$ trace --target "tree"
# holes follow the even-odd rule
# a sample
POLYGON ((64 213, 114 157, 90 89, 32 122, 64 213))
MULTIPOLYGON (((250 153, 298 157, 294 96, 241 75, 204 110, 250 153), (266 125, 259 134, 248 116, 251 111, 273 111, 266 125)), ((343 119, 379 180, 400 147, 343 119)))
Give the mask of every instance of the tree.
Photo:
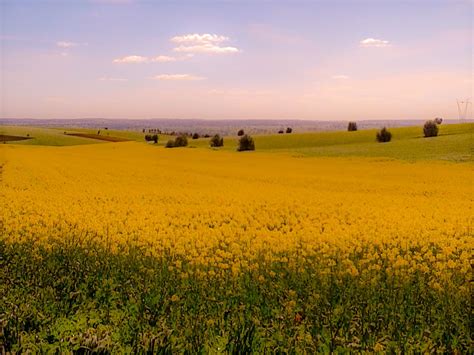
POLYGON ((356 131, 358 130, 357 125, 357 123, 355 122, 349 122, 348 125, 348 131, 356 131))
POLYGON ((186 135, 181 135, 177 137, 176 136, 175 143, 175 147, 184 147, 188 145, 188 140, 186 135))
POLYGON ((210 140, 210 146, 213 147, 222 147, 224 145, 223 141, 224 141, 222 137, 221 138, 219 134, 215 134, 210 140))
POLYGON ((426 121, 423 128, 424 136, 425 137, 434 137, 438 135, 438 127, 435 121, 431 120, 427 121, 426 121))
POLYGON ((168 140, 168 141, 165 146, 167 148, 171 148, 175 147, 175 141, 173 140, 168 140))
POLYGON ((244 134, 239 140, 239 145, 237 150, 240 151, 246 151, 255 150, 255 144, 253 139, 250 135, 244 134))
POLYGON ((434 120, 436 124, 440 125, 442 123, 443 119, 444 118, 436 117, 438 118, 434 118, 436 119, 434 120))
POLYGON ((377 131, 376 138, 379 143, 390 142, 392 137, 392 134, 385 128, 387 127, 383 127, 378 133, 377 131))
POLYGON ((200 138, 200 135, 198 133, 194 133, 192 136, 192 139, 196 139, 200 138))
POLYGON ((239 136, 243 136, 244 134, 244 130, 242 129, 240 129, 237 134, 239 136))
POLYGON ((287 134, 292 133, 292 128, 291 127, 287 127, 286 132, 287 134))
POLYGON ((282 134, 285 132, 283 130, 279 130, 278 133, 278 134, 282 134))

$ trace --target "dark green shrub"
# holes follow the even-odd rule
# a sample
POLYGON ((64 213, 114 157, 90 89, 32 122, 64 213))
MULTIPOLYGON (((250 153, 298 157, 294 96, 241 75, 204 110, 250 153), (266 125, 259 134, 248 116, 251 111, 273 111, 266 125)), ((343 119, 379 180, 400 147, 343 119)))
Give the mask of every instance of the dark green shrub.
POLYGON ((242 129, 240 129, 237 134, 239 136, 243 136, 244 134, 244 130, 242 129))
POLYGON ((219 134, 215 134, 210 140, 210 146, 213 147, 222 147, 224 145, 223 140, 223 139, 219 134))
POLYGON ((286 132, 287 134, 292 133, 292 129, 293 128, 289 127, 286 129, 286 132))
POLYGON ((358 130, 357 125, 357 123, 355 122, 349 122, 348 125, 348 131, 356 131, 358 130))
POLYGON ((249 135, 245 134, 247 135, 243 135, 239 140, 238 151, 246 151, 255 150, 255 144, 253 138, 249 135))
POLYGON ((425 137, 434 137, 438 135, 438 127, 435 121, 429 120, 430 121, 426 121, 423 128, 424 136, 425 137))
POLYGON ((192 136, 192 139, 196 139, 200 138, 200 135, 198 133, 194 133, 192 136))
POLYGON ((165 146, 167 148, 171 148, 175 147, 175 141, 173 140, 168 140, 168 141, 165 146))
POLYGON ((145 135, 145 139, 147 142, 151 142, 152 141, 156 144, 158 141, 158 135, 156 134, 154 135, 145 135))
POLYGON ((184 147, 188 145, 188 140, 186 135, 181 135, 177 137, 176 136, 175 143, 175 147, 184 147))
POLYGON ((444 118, 436 117, 438 118, 434 118, 436 119, 434 120, 436 124, 440 125, 442 123, 443 119, 444 118))
POLYGON ((377 131, 376 138, 379 143, 390 142, 392 137, 392 134, 385 128, 387 127, 383 127, 378 133, 377 131))
POLYGON ((279 130, 278 133, 278 134, 282 134, 285 132, 283 130, 279 130))

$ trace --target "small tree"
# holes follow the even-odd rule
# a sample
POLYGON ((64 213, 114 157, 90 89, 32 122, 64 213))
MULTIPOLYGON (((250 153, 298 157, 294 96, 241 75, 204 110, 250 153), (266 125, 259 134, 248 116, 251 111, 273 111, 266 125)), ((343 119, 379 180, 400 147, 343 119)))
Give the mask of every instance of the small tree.
POLYGON ((196 139, 200 138, 200 135, 198 133, 194 133, 192 136, 192 139, 196 139))
POLYGON ((292 128, 291 127, 287 127, 286 132, 287 134, 292 133, 292 128))
POLYGON ((237 150, 240 151, 246 151, 255 150, 255 144, 253 138, 249 135, 245 134, 247 135, 243 135, 239 140, 239 145, 237 150))
POLYGON ((436 124, 440 125, 441 123, 442 125, 443 118, 437 117, 438 118, 434 118, 436 119, 434 120, 436 124))
POLYGON ((379 143, 390 142, 392 137, 392 134, 385 128, 387 127, 383 127, 378 133, 377 131, 376 138, 379 143))
POLYGON ((218 134, 215 134, 210 140, 210 146, 213 147, 221 147, 225 144, 222 142, 224 142, 223 138, 218 134))
POLYGON ((175 147, 175 141, 173 140, 168 140, 168 141, 165 146, 167 148, 171 148, 175 147))
POLYGON ((188 140, 186 135, 181 135, 177 137, 176 136, 175 143, 175 147, 184 147, 188 145, 188 140))
POLYGON ((242 129, 240 129, 237 134, 239 136, 243 136, 244 134, 244 130, 242 129))
POLYGON ((349 122, 348 125, 348 131, 357 131, 358 127, 357 129, 357 123, 355 122, 349 122))
POLYGON ((438 127, 435 121, 429 120, 430 121, 426 121, 423 128, 424 136, 425 137, 434 137, 438 135, 438 127))
POLYGON ((283 130, 279 130, 278 133, 278 134, 282 134, 285 132, 283 130))
POLYGON ((152 137, 152 142, 153 140, 154 144, 157 144, 158 142, 158 135, 156 134, 155 133, 152 137))

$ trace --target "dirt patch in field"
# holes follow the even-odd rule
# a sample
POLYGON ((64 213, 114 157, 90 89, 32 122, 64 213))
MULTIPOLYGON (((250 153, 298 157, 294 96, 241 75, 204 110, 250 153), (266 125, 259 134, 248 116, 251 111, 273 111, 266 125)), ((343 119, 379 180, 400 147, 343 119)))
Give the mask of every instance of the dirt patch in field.
POLYGON ((32 137, 17 136, 7 135, 0 134, 0 141, 1 143, 5 142, 14 141, 18 141, 32 139, 32 137))
POLYGON ((117 137, 102 135, 95 134, 81 133, 68 133, 65 135, 74 136, 85 138, 95 139, 104 141, 113 142, 122 142, 129 141, 128 139, 117 137))

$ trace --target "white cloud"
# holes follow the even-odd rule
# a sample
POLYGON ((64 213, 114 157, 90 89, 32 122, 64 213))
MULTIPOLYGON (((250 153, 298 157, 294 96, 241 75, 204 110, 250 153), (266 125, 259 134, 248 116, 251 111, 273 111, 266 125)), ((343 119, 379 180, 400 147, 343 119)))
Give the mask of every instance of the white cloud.
POLYGON ((101 77, 97 80, 102 81, 112 81, 121 82, 128 81, 127 79, 123 78, 106 77, 101 77))
POLYGON ((56 46, 62 48, 69 48, 78 46, 79 44, 74 42, 64 41, 58 41, 57 43, 56 41, 56 46))
POLYGON ((155 57, 150 60, 153 62, 173 62, 177 60, 177 59, 178 58, 169 56, 161 55, 156 57, 155 57))
POLYGON ((180 45, 173 50, 177 52, 192 53, 199 53, 222 54, 235 53, 239 52, 239 48, 228 46, 221 46, 222 43, 228 41, 229 37, 213 34, 185 34, 187 35, 176 36, 171 38, 171 42, 178 44, 180 45))
POLYGON ((229 39, 229 38, 225 36, 213 34, 189 34, 185 35, 172 37, 170 42, 179 43, 202 44, 215 43, 219 43, 230 40, 229 39))
POLYGON ((141 56, 135 55, 130 55, 132 56, 127 56, 120 58, 114 59, 113 62, 116 63, 145 63, 149 61, 149 58, 141 56))
POLYGON ((333 79, 340 80, 345 80, 349 79, 349 76, 345 75, 336 75, 332 76, 333 79))
POLYGON ((378 48, 386 47, 390 45, 389 41, 385 40, 378 39, 372 38, 367 38, 365 39, 360 41, 359 44, 362 47, 380 47, 378 48))
POLYGON ((204 45, 186 46, 181 46, 174 48, 174 51, 178 52, 199 53, 209 53, 220 54, 235 53, 239 52, 239 49, 235 47, 221 47, 216 45, 210 44, 202 44, 204 45))
POLYGON ((170 81, 174 80, 175 81, 194 81, 207 79, 204 77, 202 77, 189 74, 161 74, 153 77, 153 79, 157 80, 170 81))

